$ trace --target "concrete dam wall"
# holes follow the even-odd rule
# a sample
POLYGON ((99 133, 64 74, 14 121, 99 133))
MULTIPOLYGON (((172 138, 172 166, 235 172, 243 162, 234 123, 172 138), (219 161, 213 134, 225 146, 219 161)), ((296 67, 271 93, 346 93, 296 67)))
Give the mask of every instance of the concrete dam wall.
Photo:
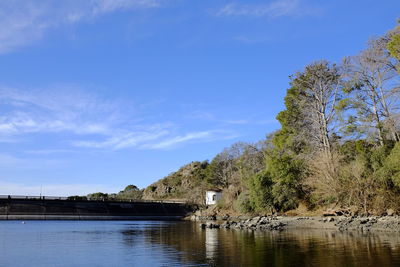
POLYGON ((158 202, 122 202, 100 201, 84 201, 62 200, 30 199, 0 199, 0 220, 142 220, 170 220, 183 218, 192 210, 189 205, 182 203, 158 202))

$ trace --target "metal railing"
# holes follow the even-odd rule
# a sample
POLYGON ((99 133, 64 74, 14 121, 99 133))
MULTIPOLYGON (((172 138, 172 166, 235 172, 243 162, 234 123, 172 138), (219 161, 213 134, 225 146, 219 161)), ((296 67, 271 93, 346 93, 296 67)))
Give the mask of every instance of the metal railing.
POLYGON ((31 196, 13 195, 0 195, 0 199, 38 199, 55 200, 66 200, 69 198, 65 197, 49 196, 31 196))

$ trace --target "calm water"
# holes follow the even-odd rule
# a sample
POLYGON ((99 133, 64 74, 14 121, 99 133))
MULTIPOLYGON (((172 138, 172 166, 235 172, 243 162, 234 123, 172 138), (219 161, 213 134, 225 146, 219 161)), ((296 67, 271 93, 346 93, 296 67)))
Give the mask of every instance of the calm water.
POLYGON ((324 231, 305 231, 259 232, 209 229, 205 230, 199 229, 198 225, 192 222, 124 221, 27 221, 25 225, 18 221, 0 221, 0 266, 326 266, 400 266, 400 235, 394 234, 367 235, 324 231))

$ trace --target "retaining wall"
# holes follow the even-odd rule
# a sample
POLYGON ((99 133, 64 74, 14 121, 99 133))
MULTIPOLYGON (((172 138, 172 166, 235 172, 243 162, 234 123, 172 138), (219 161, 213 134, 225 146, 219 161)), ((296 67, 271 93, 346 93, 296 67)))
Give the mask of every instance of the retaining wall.
POLYGON ((129 220, 142 219, 146 220, 155 219, 179 219, 185 216, 191 211, 191 207, 187 204, 181 203, 145 202, 116 202, 94 201, 49 200, 44 199, 0 199, 0 220, 92 220, 129 220))

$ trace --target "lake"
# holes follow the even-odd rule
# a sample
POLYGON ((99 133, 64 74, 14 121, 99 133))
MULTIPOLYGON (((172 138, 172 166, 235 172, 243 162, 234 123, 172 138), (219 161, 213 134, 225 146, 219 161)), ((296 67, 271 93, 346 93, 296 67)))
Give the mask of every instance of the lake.
POLYGON ((400 266, 400 235, 384 233, 380 234, 343 233, 332 231, 303 231, 261 232, 215 229, 200 229, 197 223, 181 221, 28 221, 24 224, 20 221, 0 221, 0 266, 326 266, 400 266))

